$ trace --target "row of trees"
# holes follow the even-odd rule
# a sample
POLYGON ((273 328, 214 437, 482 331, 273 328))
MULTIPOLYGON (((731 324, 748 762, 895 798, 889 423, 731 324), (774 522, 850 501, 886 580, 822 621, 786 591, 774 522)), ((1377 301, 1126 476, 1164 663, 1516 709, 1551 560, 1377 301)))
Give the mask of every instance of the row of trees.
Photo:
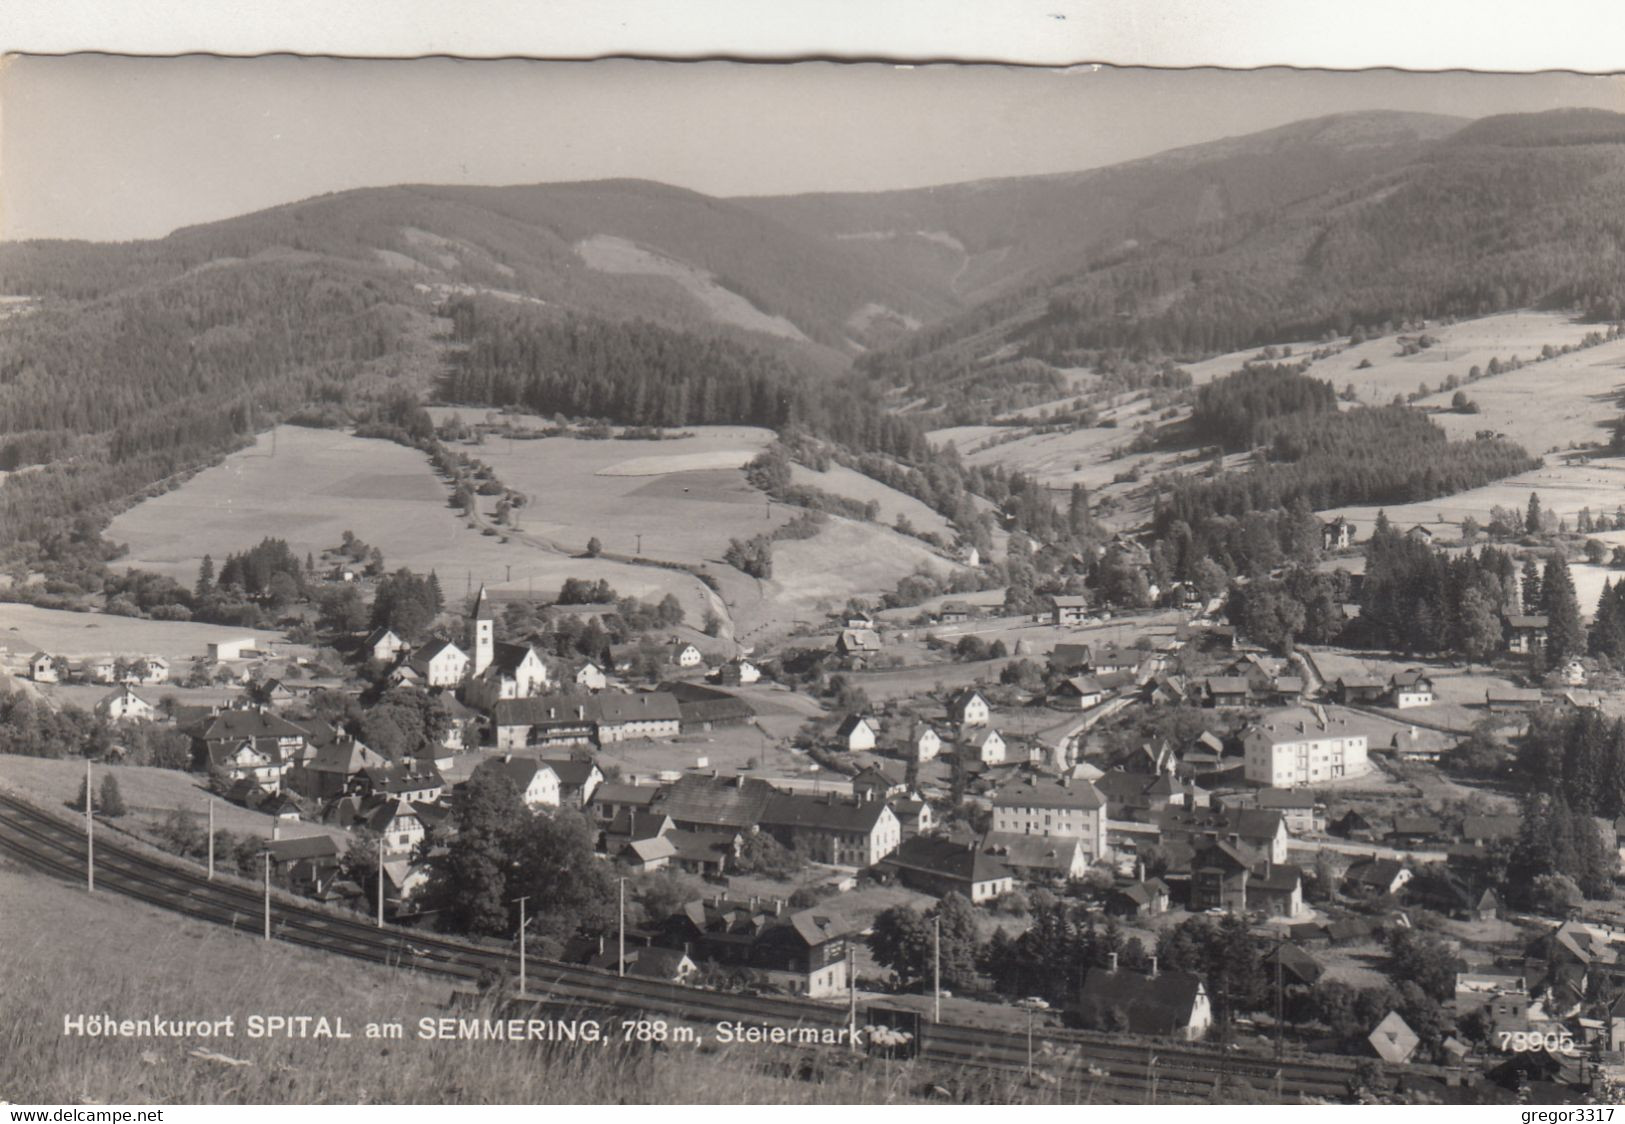
POLYGON ((1532 790, 1560 798, 1579 816, 1600 816, 1612 820, 1625 814, 1625 723, 1590 707, 1561 711, 1542 709, 1532 717, 1528 734, 1520 744, 1516 758, 1517 768, 1532 790))

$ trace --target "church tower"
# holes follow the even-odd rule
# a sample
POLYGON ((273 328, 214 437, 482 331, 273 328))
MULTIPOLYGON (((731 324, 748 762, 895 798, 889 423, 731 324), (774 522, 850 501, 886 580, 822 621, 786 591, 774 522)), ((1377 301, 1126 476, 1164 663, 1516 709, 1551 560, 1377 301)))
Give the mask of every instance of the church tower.
POLYGON ((477 595, 470 631, 469 644, 473 661, 472 674, 477 678, 492 664, 494 657, 494 622, 488 597, 483 584, 477 595))

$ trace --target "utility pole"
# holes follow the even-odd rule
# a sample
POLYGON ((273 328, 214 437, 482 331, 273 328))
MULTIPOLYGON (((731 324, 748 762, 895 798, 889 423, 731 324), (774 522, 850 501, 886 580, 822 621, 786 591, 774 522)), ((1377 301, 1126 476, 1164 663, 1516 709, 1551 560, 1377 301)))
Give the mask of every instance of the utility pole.
POLYGON ((1276 1024, 1276 1093, 1278 1101, 1281 1092, 1284 1051, 1284 1018, 1282 949, 1283 935, 1278 934, 1276 940, 1275 986, 1276 994, 1275 1018, 1276 1024))
POLYGON ((528 896, 523 896, 516 899, 519 909, 519 996, 523 996, 526 990, 527 970, 526 930, 527 922, 525 904, 528 900, 528 896))
POLYGON ((212 797, 207 797, 206 801, 208 820, 208 869, 207 874, 208 880, 212 881, 215 873, 215 811, 212 797))
POLYGON ((378 841, 378 878, 377 901, 377 927, 384 928, 385 877, 384 866, 384 837, 380 835, 378 841))
POLYGON ((618 878, 619 890, 619 923, 617 975, 623 978, 625 974, 625 876, 618 878))
POLYGON ((636 547, 636 553, 641 557, 641 542, 643 535, 637 532, 636 537, 637 542, 636 547))
POLYGON ((846 941, 846 956, 849 991, 849 1044, 855 1053, 859 1048, 857 1029, 856 967, 854 945, 849 936, 846 941))
POLYGON ((941 1019, 941 984, 940 961, 941 920, 939 913, 934 919, 933 988, 934 992, 933 1021, 940 1023, 941 1019))
POLYGON ((511 564, 506 564, 505 569, 505 584, 511 581, 511 564))
POLYGON ((264 939, 267 941, 271 940, 271 906, 270 851, 267 849, 262 852, 264 859, 264 939))
POLYGON ((86 761, 85 796, 86 836, 87 840, 87 892, 94 892, 94 828, 92 774, 92 760, 87 756, 86 761))

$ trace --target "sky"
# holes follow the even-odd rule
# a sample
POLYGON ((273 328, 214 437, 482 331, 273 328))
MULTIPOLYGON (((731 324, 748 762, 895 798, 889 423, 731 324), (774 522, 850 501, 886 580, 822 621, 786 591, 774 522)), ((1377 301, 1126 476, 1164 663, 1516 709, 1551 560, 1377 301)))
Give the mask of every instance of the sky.
POLYGON ((1329 113, 1398 108, 1473 117, 1577 105, 1625 110, 1625 79, 1557 73, 1527 75, 1423 74, 1389 71, 1062 69, 940 65, 579 62, 192 57, 164 59, 79 55, 12 58, 0 75, 0 238, 140 239, 336 190, 403 183, 508 184, 640 176, 720 196, 904 188, 1011 175, 1083 170, 1329 113))

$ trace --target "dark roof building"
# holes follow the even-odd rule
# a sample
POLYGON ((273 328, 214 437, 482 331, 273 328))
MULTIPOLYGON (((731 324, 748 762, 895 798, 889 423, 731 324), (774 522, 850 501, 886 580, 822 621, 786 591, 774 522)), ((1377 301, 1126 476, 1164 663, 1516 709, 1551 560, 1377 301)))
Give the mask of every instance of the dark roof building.
POLYGON ((761 779, 742 777, 722 777, 688 774, 665 788, 660 798, 650 807, 671 817, 678 828, 688 830, 727 829, 746 832, 758 825, 778 790, 761 779))
POLYGON ((879 864, 892 870, 905 885, 940 898, 957 892, 973 902, 989 901, 1014 887, 1014 874, 1004 863, 983 851, 976 842, 959 842, 947 839, 917 836, 906 841, 879 864))
POLYGON ((1191 972, 1167 971, 1150 974, 1097 967, 1088 970, 1074 1010, 1081 1024, 1092 1029, 1125 1031, 1132 1034, 1152 1036, 1176 1036, 1189 1041, 1200 1037, 1212 1021, 1211 1005, 1201 978, 1191 972))

